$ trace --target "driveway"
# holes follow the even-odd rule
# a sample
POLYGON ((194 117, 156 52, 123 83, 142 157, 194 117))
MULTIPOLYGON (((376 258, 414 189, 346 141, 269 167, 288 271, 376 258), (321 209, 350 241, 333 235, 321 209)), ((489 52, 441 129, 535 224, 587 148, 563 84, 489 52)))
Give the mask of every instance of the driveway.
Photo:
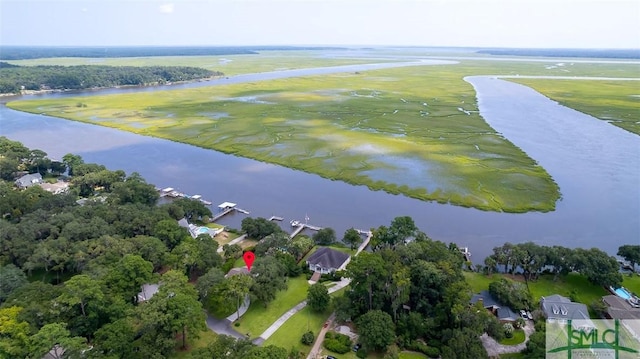
POLYGON ((511 353, 515 353, 520 352, 525 349, 527 343, 530 335, 534 332, 534 325, 532 321, 527 321, 524 329, 525 337, 525 341, 519 344, 511 346, 499 344, 499 343, 485 333, 480 337, 484 347, 489 357, 497 357, 502 354, 511 353))
POLYGON ((218 334, 222 334, 230 336, 235 338, 242 339, 246 339, 246 337, 238 332, 232 327, 231 322, 227 319, 217 319, 212 316, 207 312, 206 324, 209 329, 218 334))
POLYGON ((327 321, 328 325, 327 326, 323 326, 316 338, 315 342, 308 356, 307 355, 307 359, 316 359, 316 358, 319 353, 321 345, 324 340, 325 335, 326 333, 332 325, 335 317, 335 312, 330 315, 327 321))

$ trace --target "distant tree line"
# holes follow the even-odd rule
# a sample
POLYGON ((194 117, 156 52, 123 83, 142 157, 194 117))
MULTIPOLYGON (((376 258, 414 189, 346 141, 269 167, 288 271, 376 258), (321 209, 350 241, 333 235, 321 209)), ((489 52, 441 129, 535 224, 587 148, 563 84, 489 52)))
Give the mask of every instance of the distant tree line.
POLYGON ((91 65, 69 66, 17 66, 6 63, 0 61, 0 93, 18 93, 22 90, 41 90, 45 89, 62 90, 72 90, 132 85, 142 85, 163 84, 170 82, 187 81, 224 75, 223 73, 194 67, 160 66, 139 67, 129 66, 105 66, 91 65))
POLYGON ((14 60, 59 57, 111 58, 120 57, 161 56, 209 56, 226 55, 249 54, 257 54, 257 51, 274 50, 303 50, 314 49, 318 50, 329 49, 337 49, 334 47, 306 47, 284 46, 252 46, 230 47, 34 47, 12 46, 0 46, 0 60, 14 60))
POLYGON ((477 53, 495 55, 522 56, 558 57, 569 57, 592 58, 611 58, 632 59, 636 59, 640 58, 640 49, 485 49, 477 51, 477 53))

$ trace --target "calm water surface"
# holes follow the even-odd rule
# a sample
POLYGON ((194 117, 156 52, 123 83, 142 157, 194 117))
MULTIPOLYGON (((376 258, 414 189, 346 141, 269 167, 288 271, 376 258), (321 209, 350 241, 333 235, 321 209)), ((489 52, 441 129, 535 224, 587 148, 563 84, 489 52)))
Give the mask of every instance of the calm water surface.
MULTIPOLYGON (((333 227, 340 236, 349 227, 365 229, 389 224, 394 217, 407 214, 432 238, 470 247, 475 262, 481 262, 491 249, 508 241, 515 243, 529 241, 547 245, 557 244, 572 247, 598 247, 614 255, 619 245, 640 243, 640 138, 604 122, 561 106, 525 86, 486 77, 473 77, 468 79, 478 93, 480 112, 489 124, 540 163, 560 185, 563 197, 554 212, 517 214, 497 213, 421 201, 326 179, 299 171, 160 139, 146 137, 104 127, 14 111, 0 105, 0 134, 22 142, 27 146, 44 150, 53 158, 60 158, 68 152, 79 154, 87 161, 105 164, 111 169, 122 169, 129 173, 136 171, 159 187, 172 187, 189 194, 199 194, 216 204, 226 201, 237 202, 239 207, 251 211, 251 217, 283 216, 287 222, 292 219, 302 220, 308 214, 310 224, 333 227)), ((237 228, 245 215, 235 214, 219 222, 237 228)), ((349 66, 347 71, 362 71, 368 68, 349 66)), ((277 78, 277 73, 270 73, 265 79, 277 78)), ((243 81, 254 80, 251 76, 243 76, 243 81)), ((119 89, 105 92, 133 91, 119 89)), ((202 82, 185 86, 200 86, 202 82)), ((227 81, 241 81, 230 77, 227 81)))

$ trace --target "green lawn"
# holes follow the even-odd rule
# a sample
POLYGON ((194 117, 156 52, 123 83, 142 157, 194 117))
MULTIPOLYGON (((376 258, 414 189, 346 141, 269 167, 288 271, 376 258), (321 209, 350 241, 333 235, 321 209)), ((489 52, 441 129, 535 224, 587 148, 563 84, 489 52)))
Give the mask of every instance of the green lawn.
POLYGON ((498 342, 503 345, 508 345, 510 346, 519 344, 525 341, 526 337, 523 329, 515 329, 513 335, 511 338, 504 338, 498 342))
POLYGON ((552 276, 543 276, 538 280, 529 284, 529 287, 533 297, 537 302, 543 296, 558 294, 568 297, 574 296, 575 301, 588 305, 594 301, 600 300, 602 296, 609 294, 603 287, 592 284, 582 275, 575 273, 571 273, 565 277, 560 277, 555 283, 552 276))
POLYGON ((238 327, 234 327, 237 331, 243 334, 249 333, 252 338, 256 338, 283 314, 296 305, 306 299, 307 294, 307 290, 309 286, 304 275, 288 280, 288 290, 279 292, 274 300, 266 308, 261 302, 252 302, 247 312, 239 320, 240 324, 238 327))
POLYGON ((506 353, 508 354, 504 354, 500 355, 500 359, 520 359, 524 358, 524 354, 520 353, 506 353))
POLYGON ((304 352, 305 356, 310 352, 312 346, 307 346, 300 343, 301 335, 310 330, 317 336, 324 323, 330 315, 332 310, 330 309, 322 313, 314 313, 306 306, 303 310, 297 313, 288 320, 263 344, 266 345, 276 345, 289 350, 295 346, 299 351, 304 352))
POLYGON ((194 340, 188 340, 187 350, 176 349, 176 352, 170 357, 178 359, 186 357, 195 349, 206 347, 209 343, 215 340, 217 336, 217 334, 207 328, 206 330, 201 332, 199 338, 194 340))
MULTIPOLYGON (((572 273, 563 277, 559 277, 557 281, 553 282, 553 276, 549 275, 543 275, 537 280, 529 283, 529 289, 535 301, 539 301, 542 296, 547 296, 555 294, 559 294, 568 297, 574 296, 577 301, 589 305, 593 300, 598 300, 603 296, 609 294, 604 288, 590 283, 584 276, 576 273, 572 273)), ((491 276, 473 272, 463 272, 467 281, 475 294, 482 290, 487 290, 490 283, 498 280, 503 276, 500 274, 494 274, 491 276)), ((516 278, 523 281, 521 276, 517 276, 516 278)))
POLYGON ((640 276, 639 274, 635 274, 632 276, 624 275, 623 278, 623 286, 629 290, 637 295, 640 295, 640 276))

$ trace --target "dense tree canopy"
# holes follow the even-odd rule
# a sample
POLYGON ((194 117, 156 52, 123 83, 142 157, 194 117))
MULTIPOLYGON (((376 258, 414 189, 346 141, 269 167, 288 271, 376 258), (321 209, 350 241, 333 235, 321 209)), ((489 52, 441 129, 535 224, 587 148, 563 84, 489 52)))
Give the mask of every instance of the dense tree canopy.
POLYGON ((322 312, 329 308, 331 298, 330 297, 326 286, 321 283, 317 283, 308 287, 307 304, 310 309, 317 312, 322 312))
POLYGON ((32 90, 55 89, 61 90, 97 88, 132 85, 144 85, 163 84, 171 82, 187 81, 224 75, 222 73, 194 67, 158 66, 139 67, 135 66, 114 66, 92 65, 70 66, 6 66, 0 66, 0 93, 18 93, 22 90, 32 90))
POLYGON ((580 248, 572 249, 560 246, 541 246, 531 242, 517 244, 506 243, 493 249, 493 253, 485 263, 489 266, 488 271, 492 271, 499 267, 506 273, 521 273, 526 281, 534 279, 544 270, 550 269, 557 275, 564 274, 575 271, 584 275, 594 284, 607 287, 611 286, 618 287, 623 282, 616 259, 601 250, 594 248, 588 250, 580 248))

